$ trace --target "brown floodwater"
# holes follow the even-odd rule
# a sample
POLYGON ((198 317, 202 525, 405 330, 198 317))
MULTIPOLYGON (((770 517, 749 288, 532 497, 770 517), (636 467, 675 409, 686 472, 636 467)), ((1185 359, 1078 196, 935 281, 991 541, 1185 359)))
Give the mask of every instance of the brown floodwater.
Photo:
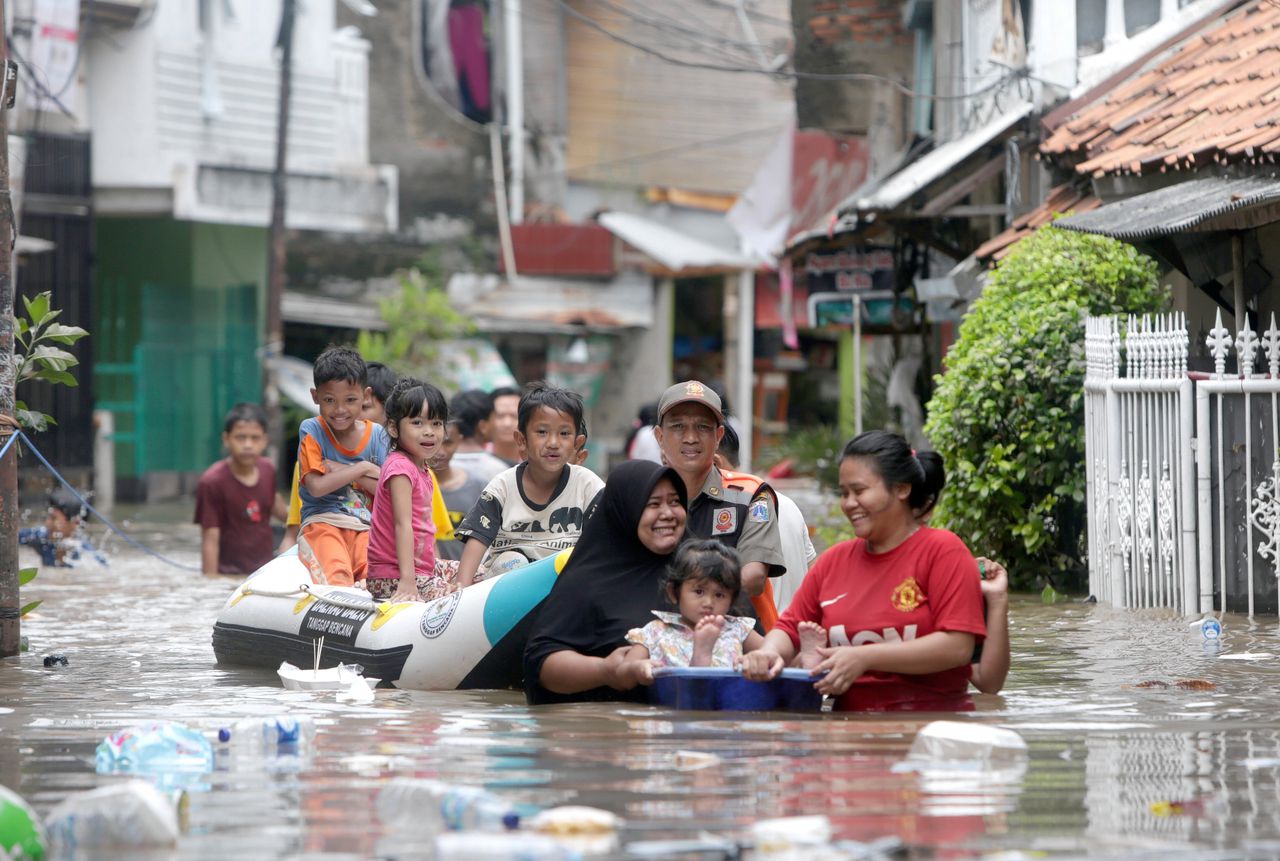
MULTIPOLYGON (((45 602, 23 626, 31 652, 0 662, 0 783, 20 793, 42 814, 68 795, 120 779, 94 773, 94 748, 112 730, 153 719, 180 721, 209 732, 243 717, 289 713, 313 716, 319 731, 310 756, 226 759, 190 789, 189 827, 176 848, 146 855, 149 859, 426 857, 428 846, 382 827, 373 805, 379 786, 394 776, 422 776, 484 787, 515 802, 537 805, 585 804, 613 811, 626 819, 623 842, 713 834, 744 839, 755 820, 825 813, 843 839, 901 838, 911 858, 1280 858, 1280 631, 1275 620, 1226 616, 1222 655, 1253 654, 1255 660, 1228 660, 1204 649, 1200 633, 1175 614, 1015 599, 1012 614, 1013 670, 1003 696, 975 696, 975 711, 959 714, 788 715, 681 712, 634 706, 587 705, 530 709, 517 693, 379 691, 372 705, 339 704, 332 693, 284 691, 272 672, 218 666, 210 645, 212 623, 234 583, 174 568, 114 541, 109 568, 46 569, 23 593, 45 602), (1030 747, 1025 773, 939 775, 897 771, 918 728, 939 716, 1013 729, 1030 747), (719 766, 682 771, 685 751, 715 754, 719 766), (42 656, 65 654, 69 666, 45 668, 42 656)), ((198 535, 179 506, 133 511, 132 535, 193 565, 198 560, 198 535)))

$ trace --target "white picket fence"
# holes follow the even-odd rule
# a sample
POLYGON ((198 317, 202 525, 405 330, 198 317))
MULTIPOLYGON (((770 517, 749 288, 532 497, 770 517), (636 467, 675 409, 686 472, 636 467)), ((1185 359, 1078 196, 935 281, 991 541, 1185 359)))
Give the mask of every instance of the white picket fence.
POLYGON ((1184 314, 1165 314, 1139 318, 1091 317, 1086 320, 1085 422, 1088 495, 1088 548, 1090 591, 1100 600, 1121 607, 1171 607, 1188 614, 1225 609, 1255 612, 1255 598, 1263 595, 1269 608, 1275 603, 1275 578, 1280 562, 1280 418, 1276 412, 1280 393, 1280 330, 1273 319, 1262 337, 1247 329, 1232 338, 1219 318, 1205 341, 1215 366, 1212 374, 1188 374, 1189 337, 1184 314), (1267 374, 1253 373, 1259 346, 1266 356, 1267 374), (1225 372, 1234 347, 1237 371, 1225 372))

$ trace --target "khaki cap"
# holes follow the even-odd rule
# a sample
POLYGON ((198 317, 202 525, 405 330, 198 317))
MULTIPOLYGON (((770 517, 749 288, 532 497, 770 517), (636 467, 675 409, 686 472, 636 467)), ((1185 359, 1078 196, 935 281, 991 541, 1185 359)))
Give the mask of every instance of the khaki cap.
POLYGON ((707 407, 714 413, 720 423, 724 424, 724 417, 720 397, 708 386, 698 381, 685 381, 674 385, 665 390, 659 401, 658 412, 659 422, 668 411, 679 404, 688 403, 697 403, 707 407))

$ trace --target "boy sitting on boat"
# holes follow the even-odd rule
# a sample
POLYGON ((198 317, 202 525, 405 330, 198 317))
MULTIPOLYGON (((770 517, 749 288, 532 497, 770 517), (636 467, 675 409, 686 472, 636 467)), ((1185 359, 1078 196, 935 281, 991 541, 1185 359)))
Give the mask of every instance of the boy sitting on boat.
POLYGON ((371 518, 370 502, 376 491, 381 465, 389 452, 389 438, 384 427, 361 418, 365 402, 370 396, 365 362, 357 352, 347 347, 330 347, 317 358, 313 370, 314 388, 310 391, 321 415, 305 420, 300 424, 298 458, 300 475, 299 492, 302 503, 299 555, 316 582, 347 586, 362 585, 367 573, 368 532, 371 518))
POLYGON ((537 382, 527 386, 518 406, 517 439, 528 460, 493 477, 455 534, 465 543, 456 580, 461 588, 488 576, 550 556, 576 544, 585 516, 604 483, 593 472, 572 462, 583 443, 583 401, 578 393, 537 382))

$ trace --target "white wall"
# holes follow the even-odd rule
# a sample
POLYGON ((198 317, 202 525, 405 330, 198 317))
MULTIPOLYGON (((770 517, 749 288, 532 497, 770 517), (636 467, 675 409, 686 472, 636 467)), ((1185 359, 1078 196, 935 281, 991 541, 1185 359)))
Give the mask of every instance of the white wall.
MULTIPOLYGON (((197 2, 160 2, 153 19, 141 27, 90 40, 88 48, 90 118, 94 138, 94 185, 104 187, 171 188, 175 169, 197 163, 268 169, 274 164, 278 63, 275 45, 282 0, 232 0, 230 18, 223 0, 210 0, 211 33, 202 33, 197 2)), ((334 0, 308 0, 301 4, 295 34, 289 165, 290 172, 330 173, 367 166, 367 41, 334 30, 334 0)))

